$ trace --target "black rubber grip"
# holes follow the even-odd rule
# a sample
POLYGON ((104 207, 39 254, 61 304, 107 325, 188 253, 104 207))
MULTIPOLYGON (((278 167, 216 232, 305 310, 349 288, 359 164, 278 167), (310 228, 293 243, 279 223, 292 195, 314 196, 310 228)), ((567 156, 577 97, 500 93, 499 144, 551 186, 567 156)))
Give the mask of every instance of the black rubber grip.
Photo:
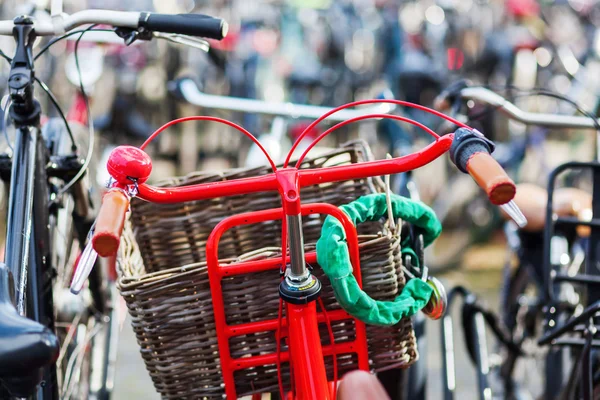
POLYGON ((200 14, 169 14, 147 13, 141 13, 139 24, 139 28, 144 28, 151 31, 186 35, 221 40, 227 35, 228 25, 224 20, 200 14))
POLYGON ((480 133, 476 131, 464 128, 459 128, 454 134, 454 138, 449 152, 451 159, 462 172, 467 173, 467 163, 473 154, 484 152, 491 154, 495 148, 494 144, 480 133))

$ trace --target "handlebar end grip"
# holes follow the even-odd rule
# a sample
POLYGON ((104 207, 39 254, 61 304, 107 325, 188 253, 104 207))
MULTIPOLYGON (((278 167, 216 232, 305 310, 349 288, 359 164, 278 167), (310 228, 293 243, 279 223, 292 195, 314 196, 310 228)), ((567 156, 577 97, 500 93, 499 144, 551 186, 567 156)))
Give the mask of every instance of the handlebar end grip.
POLYGON ((513 199, 516 193, 516 188, 514 183, 503 169, 494 158, 490 155, 494 149, 494 144, 477 131, 464 128, 460 128, 454 133, 454 137, 450 152, 450 158, 461 171, 470 174, 477 183, 486 193, 490 201, 496 205, 502 205, 507 203, 513 199))
POLYGON ((198 14, 176 14, 142 13, 138 24, 140 27, 145 28, 151 31, 186 35, 220 40, 226 37, 228 32, 228 26, 227 22, 219 18, 214 18, 206 15, 198 14))
POLYGON ((110 257, 115 255, 118 250, 120 243, 120 238, 110 232, 97 232, 99 233, 93 236, 92 242, 94 250, 102 257, 110 257))
POLYGON ((495 147, 494 143, 489 140, 478 131, 465 128, 459 128, 455 133, 449 153, 451 159, 461 172, 467 173, 467 163, 473 154, 480 152, 484 152, 489 154, 493 153, 495 147))
POLYGON ((92 242, 94 250, 102 257, 107 257, 115 255, 118 250, 121 236, 124 226, 126 214, 129 208, 129 198, 125 193, 117 189, 113 189, 106 193, 103 198, 101 207, 97 217, 92 242))
POLYGON ((468 172, 482 189, 485 191, 490 201, 496 205, 502 205, 507 203, 513 199, 516 193, 516 187, 514 183, 494 158, 489 153, 483 152, 479 152, 472 155, 467 162, 466 168, 468 172))

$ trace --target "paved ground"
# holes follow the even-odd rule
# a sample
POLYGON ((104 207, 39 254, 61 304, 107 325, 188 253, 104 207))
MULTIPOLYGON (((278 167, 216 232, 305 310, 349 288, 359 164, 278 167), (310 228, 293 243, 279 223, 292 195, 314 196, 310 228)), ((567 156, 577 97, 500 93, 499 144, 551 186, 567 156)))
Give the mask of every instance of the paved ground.
POLYGON ((148 400, 160 399, 145 368, 143 361, 139 352, 137 343, 132 329, 128 319, 124 325, 120 342, 114 392, 113 398, 116 400, 135 400, 139 399, 148 400))
MULTIPOLYGON (((160 398, 154 389, 146 371, 131 327, 128 320, 125 324, 120 343, 119 357, 114 396, 116 400, 126 399, 131 400, 138 399, 151 400, 160 398)), ((475 251, 471 252, 466 269, 462 272, 453 272, 444 276, 443 279, 450 287, 455 284, 460 284, 472 289, 479 296, 491 305, 497 304, 501 273, 500 266, 503 260, 503 249, 489 247, 484 250, 475 251)), ((440 340, 440 324, 435 321, 430 321, 427 326, 429 341, 429 351, 427 355, 428 365, 428 399, 442 399, 442 388, 440 340)), ((457 390, 457 399, 469 399, 474 397, 476 386, 474 370, 467 357, 460 333, 456 332, 457 337, 455 341, 456 350, 457 390)), ((453 313, 458 320, 458 310, 454 308, 453 313)))
MULTIPOLYGON (((476 398, 477 385, 475 371, 469 359, 464 345, 460 323, 460 305, 458 301, 451 310, 454 322, 456 370, 456 399, 472 399, 476 398)), ((463 285, 473 291, 485 304, 495 307, 498 303, 498 297, 501 278, 501 269, 495 269, 452 273, 445 277, 444 282, 450 282, 463 285)), ((440 325, 439 321, 428 321, 427 332, 429 350, 427 355, 428 365, 428 399, 434 400, 443 399, 442 384, 442 362, 440 325)), ((488 333, 488 349, 493 349, 493 340, 488 333)))

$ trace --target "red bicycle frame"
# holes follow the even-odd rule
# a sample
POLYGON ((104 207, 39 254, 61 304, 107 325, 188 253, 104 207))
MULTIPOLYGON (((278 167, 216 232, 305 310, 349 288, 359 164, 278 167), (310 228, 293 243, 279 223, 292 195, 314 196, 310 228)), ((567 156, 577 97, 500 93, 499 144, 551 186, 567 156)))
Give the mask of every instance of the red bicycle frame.
MULTIPOLYGON (((334 346, 346 353, 355 353, 358 357, 358 368, 367 369, 368 365, 364 325, 356 320, 356 341, 335 344, 333 337, 330 347, 322 348, 318 328, 319 320, 329 320, 327 313, 317 314, 315 302, 321 289, 321 284, 306 267, 307 262, 316 260, 313 254, 305 255, 302 231, 302 215, 317 213, 329 214, 340 220, 346 232, 353 270, 360 285, 360 269, 358 257, 356 230, 345 215, 333 206, 320 204, 301 205, 300 189, 307 186, 400 173, 419 168, 429 163, 448 151, 456 140, 453 157, 460 161, 459 169, 470 174, 485 191, 492 203, 508 207, 511 213, 521 218, 515 205, 510 203, 515 193, 515 185, 502 168, 490 155, 493 148, 481 135, 462 123, 426 107, 398 100, 363 100, 344 105, 331 110, 310 124, 298 138, 281 169, 277 169, 264 148, 252 134, 235 123, 217 117, 203 116, 186 117, 168 122, 156 131, 138 148, 123 146, 114 150, 106 167, 116 181, 105 198, 97 219, 92 242, 94 250, 101 256, 110 256, 117 252, 130 196, 136 195, 145 200, 157 203, 177 203, 261 192, 278 191, 282 201, 282 208, 239 215, 225 219, 214 229, 207 243, 207 257, 222 370, 226 393, 229 398, 237 397, 233 376, 236 370, 278 363, 282 359, 289 361, 295 383, 292 389, 298 399, 332 399, 336 386, 328 384, 323 355, 334 354, 334 382, 336 360, 334 346), (272 168, 273 173, 257 177, 171 188, 161 188, 145 185, 152 168, 151 158, 142 150, 160 133, 172 125, 189 120, 213 121, 232 127, 244 134, 262 150, 272 168), (434 142, 420 151, 400 158, 313 169, 297 169, 308 150, 329 133, 347 124, 370 118, 388 118, 409 123, 420 128, 435 138, 434 142), (279 268, 286 273, 279 287, 280 298, 287 303, 286 331, 277 327, 282 325, 281 319, 231 326, 226 323, 222 292, 222 280, 227 276, 262 271, 279 268), (234 226, 280 219, 286 229, 282 229, 282 260, 251 261, 224 266, 220 265, 217 258, 219 240, 224 231, 234 226), (441 137, 424 125, 401 116, 378 114, 371 114, 346 120, 330 128, 314 140, 294 167, 289 167, 289 162, 298 143, 317 124, 341 109, 368 104, 385 102, 420 109, 448 120, 463 129, 441 137), (237 335, 275 330, 278 353, 233 359, 229 351, 229 339, 237 335), (279 353, 281 338, 287 338, 289 352, 279 353)), ((350 317, 342 311, 335 311, 333 319, 350 317)))
MULTIPOLYGON (((302 187, 339 181, 399 173, 422 167, 448 151, 453 141, 453 134, 440 137, 433 143, 416 153, 399 158, 316 169, 300 169, 289 167, 277 170, 271 174, 251 178, 173 188, 159 188, 144 184, 139 185, 138 198, 157 203, 174 203, 268 191, 278 191, 282 200, 282 208, 237 215, 225 219, 215 227, 207 243, 207 259, 224 383, 227 397, 236 398, 234 372, 240 369, 278 363, 278 353, 234 359, 229 352, 229 341, 232 336, 277 330, 278 320, 263 321, 232 326, 226 322, 221 283, 224 277, 247 273, 281 268, 281 259, 271 259, 238 263, 224 266, 218 262, 218 244, 223 233, 234 226, 281 219, 299 218, 303 215, 318 213, 331 215, 340 220, 346 232, 354 271, 360 285, 360 270, 356 229, 346 215, 337 208, 328 204, 315 204, 301 205, 299 193, 302 187)), ((280 336, 287 337, 290 351, 281 353, 280 361, 288 361, 294 373, 294 389, 296 399, 332 399, 332 389, 327 380, 323 356, 334 354, 333 344, 322 348, 317 323, 324 320, 325 316, 317 313, 315 301, 300 303, 287 303, 287 315, 280 336)), ((354 341, 335 344, 336 353, 357 353, 359 369, 369 370, 365 328, 362 322, 356 320, 356 337, 354 341)), ((302 254, 302 269, 306 262, 315 263, 316 257, 314 253, 309 254, 297 253, 298 241, 295 245, 290 241, 290 254, 287 258, 294 268, 294 254, 302 254)), ((351 318, 344 310, 327 313, 330 319, 338 320, 351 318)), ((287 247, 284 242, 282 253, 287 255, 287 247)))

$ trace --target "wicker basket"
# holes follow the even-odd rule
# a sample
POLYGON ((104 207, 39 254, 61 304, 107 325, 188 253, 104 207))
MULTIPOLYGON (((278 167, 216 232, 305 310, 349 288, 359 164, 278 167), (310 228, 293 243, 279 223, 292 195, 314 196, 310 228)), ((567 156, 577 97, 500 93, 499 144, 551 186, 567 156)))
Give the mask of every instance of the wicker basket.
MULTIPOLYGON (((119 288, 126 301, 144 361, 158 392, 165 398, 221 398, 224 394, 204 246, 213 227, 225 217, 238 213, 276 207, 281 204, 277 194, 262 193, 253 195, 169 205, 161 205, 133 201, 131 223, 126 228, 120 249, 119 288)), ((390 229, 386 223, 370 223, 359 226, 359 242, 363 288, 372 298, 391 301, 402 290, 406 281, 401 269, 400 240, 398 231, 390 229)), ((279 303, 278 287, 280 278, 277 270, 230 277, 221 281, 228 325, 277 318, 279 303)), ((405 319, 393 327, 367 326, 369 358, 374 371, 410 366, 418 357, 415 338, 410 319, 405 319)), ((223 263, 259 258, 280 257, 280 221, 237 227, 225 233, 220 243, 220 257, 223 263)), ((302 202, 324 202, 340 205, 382 188, 378 180, 359 180, 310 187, 302 190, 302 202)), ((236 389, 239 396, 261 392, 278 391, 277 365, 238 370, 235 375, 236 389)), ((233 357, 274 353, 276 349, 275 333, 271 331, 230 339, 230 349, 233 357)), ((343 148, 304 163, 303 167, 317 168, 321 166, 359 162, 369 158, 368 149, 360 142, 352 142, 343 148)), ((218 175, 196 174, 168 181, 164 185, 175 186, 245 177, 270 172, 265 168, 248 170, 234 170, 218 175)), ((302 219, 307 250, 312 249, 321 232, 322 216, 314 215, 302 219)), ((336 343, 355 339, 354 322, 350 319, 334 322, 332 326, 336 343)), ((322 298, 328 311, 339 308, 327 279, 317 264, 313 270, 323 284, 322 298)), ((339 374, 357 367, 356 356, 348 354, 337 354, 339 374)), ((324 324, 320 328, 323 345, 330 343, 327 329, 324 324)), ((289 367, 284 363, 282 369, 284 385, 289 385, 289 367)), ((332 357, 326 357, 328 373, 332 378, 332 357)))

